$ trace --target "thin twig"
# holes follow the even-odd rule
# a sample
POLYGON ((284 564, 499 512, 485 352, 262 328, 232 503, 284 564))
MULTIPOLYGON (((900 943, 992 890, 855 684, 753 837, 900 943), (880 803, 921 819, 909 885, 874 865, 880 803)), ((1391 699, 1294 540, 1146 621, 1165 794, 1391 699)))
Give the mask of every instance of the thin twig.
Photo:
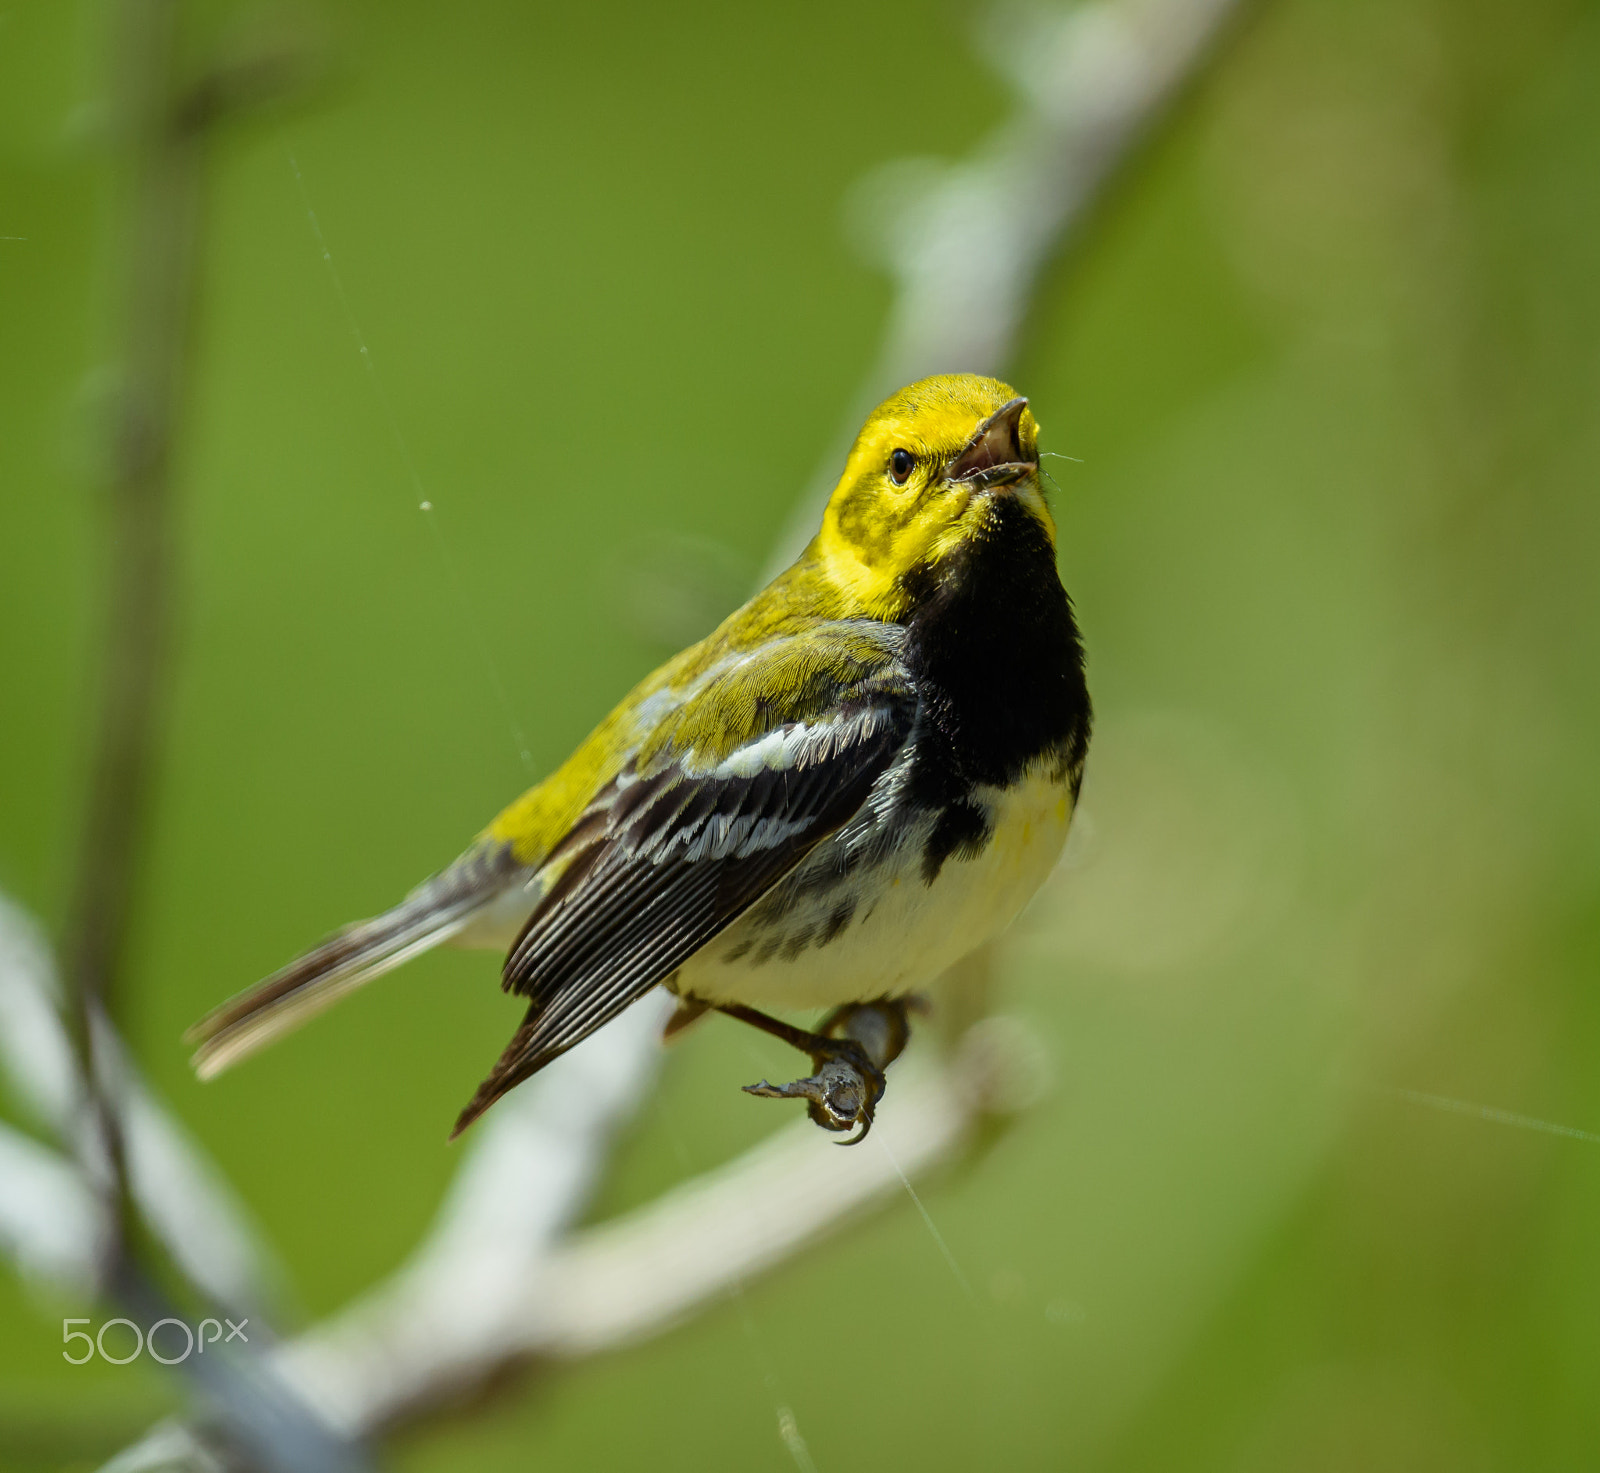
MULTIPOLYGON (((197 259, 203 148, 210 124, 236 101, 253 101, 282 80, 282 67, 221 69, 186 90, 180 81, 180 0, 121 0, 112 14, 113 116, 123 166, 123 243, 117 391, 105 499, 107 534, 100 678, 84 813, 64 945, 65 1010, 86 1129, 81 1132, 82 1175, 100 1201, 96 1282, 144 1325, 168 1317, 171 1308, 152 1268, 131 1181, 130 1110, 140 1103, 113 1027, 123 1001, 135 891, 144 855, 167 690, 173 627, 174 543, 172 469, 190 368, 190 335, 198 283, 197 259)), ((350 1449, 238 1363, 214 1357, 187 1367, 251 1463, 273 1470, 345 1470, 358 1465, 350 1449)), ((150 1182, 183 1156, 144 1111, 142 1175, 150 1182)))
POLYGON ((74 881, 63 945, 66 1010, 96 1159, 88 1164, 105 1201, 101 1280, 111 1285, 128 1269, 127 1240, 137 1221, 128 1188, 120 1102, 116 1096, 120 1064, 96 1046, 122 1012, 129 933, 159 758, 174 625, 175 551, 173 464, 191 365, 191 328, 198 286, 198 247, 205 143, 212 126, 224 117, 284 94, 306 72, 306 49, 285 43, 221 63, 188 85, 179 77, 180 0, 121 0, 112 14, 112 110, 122 163, 123 243, 118 366, 105 500, 106 538, 99 687, 74 881))
POLYGON ((171 127, 177 40, 176 0, 124 0, 117 12, 115 111, 126 156, 124 322, 106 507, 107 537, 100 690, 74 889, 63 948, 69 1017, 101 1160, 97 1163, 105 1210, 101 1281, 116 1285, 127 1269, 127 1242, 134 1220, 127 1188, 119 1105, 104 1061, 95 1057, 99 1017, 118 1015, 133 892, 144 842, 171 632, 171 464, 195 286, 194 256, 199 189, 197 138, 171 127))

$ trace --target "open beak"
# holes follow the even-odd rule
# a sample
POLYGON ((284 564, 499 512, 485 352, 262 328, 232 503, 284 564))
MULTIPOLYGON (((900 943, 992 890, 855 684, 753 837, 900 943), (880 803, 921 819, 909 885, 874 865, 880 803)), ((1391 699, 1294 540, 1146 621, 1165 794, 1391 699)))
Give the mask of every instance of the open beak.
POLYGON ((1018 397, 1008 402, 980 424, 967 444, 945 472, 946 479, 977 489, 991 489, 1009 485, 1037 470, 1037 460, 1026 457, 1020 441, 1020 418, 1028 403, 1024 397, 1018 397))

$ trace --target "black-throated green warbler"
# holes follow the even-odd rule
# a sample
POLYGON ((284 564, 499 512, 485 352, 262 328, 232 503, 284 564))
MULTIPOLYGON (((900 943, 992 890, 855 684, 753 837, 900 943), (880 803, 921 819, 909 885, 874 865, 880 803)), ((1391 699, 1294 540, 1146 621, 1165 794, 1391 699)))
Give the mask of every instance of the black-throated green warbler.
POLYGON ((755 1093, 804 1097, 817 1123, 836 1130, 869 1127, 888 1063, 906 1039, 903 999, 1007 925, 1046 877, 1065 842, 1091 729, 1080 639, 1055 563, 1054 525, 1039 484, 1036 424, 1024 400, 995 379, 955 375, 925 379, 890 398, 866 420, 815 538, 797 562, 713 631, 639 684, 554 774, 510 805, 460 858, 383 915, 350 926, 197 1024, 197 1069, 208 1077, 293 1027, 352 989, 435 944, 508 948, 502 985, 531 1001, 526 1019, 456 1124, 457 1133, 509 1090, 660 984, 679 995, 681 1018, 714 1007, 774 1032, 813 1055, 815 1076, 755 1093), (756 1009, 838 1009, 818 1033, 803 1032, 756 1009))

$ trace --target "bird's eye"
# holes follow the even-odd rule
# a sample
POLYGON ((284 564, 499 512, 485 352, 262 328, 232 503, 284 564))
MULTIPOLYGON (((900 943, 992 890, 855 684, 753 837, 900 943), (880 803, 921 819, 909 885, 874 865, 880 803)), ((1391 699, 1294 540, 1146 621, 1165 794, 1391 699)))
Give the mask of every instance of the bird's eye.
POLYGON ((903 485, 909 477, 915 463, 914 455, 906 449, 901 448, 893 451, 890 460, 890 475, 895 484, 903 485))

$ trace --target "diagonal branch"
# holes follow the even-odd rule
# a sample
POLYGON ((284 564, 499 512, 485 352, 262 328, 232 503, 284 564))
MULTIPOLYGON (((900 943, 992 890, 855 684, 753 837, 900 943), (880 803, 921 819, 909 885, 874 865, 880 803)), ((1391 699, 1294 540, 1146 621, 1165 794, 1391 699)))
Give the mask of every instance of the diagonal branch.
MULTIPOLYGON (((577 1232, 535 1253, 517 1252, 503 1232, 488 1239, 458 1205, 397 1280, 282 1348, 276 1369, 333 1425, 355 1434, 394 1425, 480 1385, 507 1364, 533 1357, 576 1359, 633 1343, 664 1330, 901 1190, 904 1179, 947 1159, 972 1138, 979 1122, 1020 1104, 1009 1091, 1018 1074, 1028 1075, 1028 1040, 1007 1020, 993 1019, 971 1031, 953 1058, 907 1065, 863 1149, 842 1151, 806 1120, 797 1120, 739 1158, 694 1178, 632 1214, 577 1232)), ((484 1181, 498 1196, 503 1183, 484 1181)))
POLYGON ((197 136, 173 127, 177 38, 176 0, 125 0, 117 13, 115 109, 127 161, 124 320, 106 512, 108 520, 100 688, 74 887, 66 930, 67 1013, 100 1159, 95 1175, 103 1184, 101 1282, 114 1285, 128 1268, 126 1241, 133 1219, 127 1193, 119 1102, 108 1095, 109 1078, 96 1056, 97 1020, 116 1008, 125 964, 133 888, 143 847, 170 641, 171 539, 170 473, 195 289, 195 241, 200 189, 197 136))
POLYGON ((895 278, 896 290, 883 346, 848 411, 847 420, 797 504, 774 550, 768 574, 780 571, 809 540, 849 445, 866 412, 897 387, 933 373, 956 371, 1003 375, 1014 357, 1041 270, 1066 247, 1111 179, 1205 61, 1240 0, 1104 0, 1071 8, 1004 9, 988 17, 979 41, 1018 98, 1014 114, 964 159, 950 164, 918 158, 888 164, 857 186, 851 211, 860 245, 895 278))

